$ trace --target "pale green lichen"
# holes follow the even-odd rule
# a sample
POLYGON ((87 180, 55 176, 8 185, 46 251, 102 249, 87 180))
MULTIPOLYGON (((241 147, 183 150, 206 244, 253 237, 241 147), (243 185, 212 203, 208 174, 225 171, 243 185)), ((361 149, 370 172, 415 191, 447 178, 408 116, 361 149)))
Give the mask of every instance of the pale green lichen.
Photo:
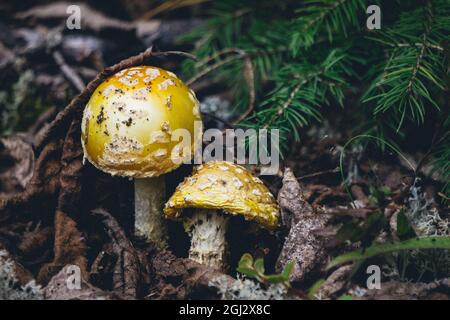
MULTIPOLYGON (((450 276, 450 250, 434 249, 432 250, 412 250, 401 255, 397 253, 393 255, 397 258, 382 267, 383 271, 383 276, 391 280, 398 280, 402 281, 407 280, 420 281, 425 274, 431 274, 433 279, 438 279, 450 276), (411 269, 410 267, 419 270, 418 278, 409 276, 406 270, 411 269), (400 258, 402 265, 396 262, 400 258)), ((450 223, 448 219, 442 217, 437 209, 433 206, 435 202, 433 198, 427 198, 420 186, 421 181, 418 177, 410 189, 410 195, 408 199, 405 215, 417 236, 421 237, 436 236, 446 236, 450 235, 450 223)))
POLYGON ((420 179, 417 178, 410 190, 410 196, 408 200, 408 207, 405 213, 405 215, 418 236, 444 236, 450 234, 450 223, 448 220, 441 217, 437 209, 432 207, 435 199, 427 199, 420 186, 420 179))

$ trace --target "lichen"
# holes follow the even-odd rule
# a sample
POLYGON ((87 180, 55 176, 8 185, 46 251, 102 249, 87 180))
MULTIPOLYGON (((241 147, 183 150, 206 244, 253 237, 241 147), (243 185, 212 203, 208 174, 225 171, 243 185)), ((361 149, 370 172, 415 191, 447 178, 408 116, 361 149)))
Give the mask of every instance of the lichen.
MULTIPOLYGON (((430 274, 434 280, 450 276, 450 250, 436 250, 425 251, 417 250, 411 250, 402 260, 406 267, 394 262, 386 264, 382 266, 384 277, 390 280, 398 280, 402 281, 407 280, 420 281, 422 276, 426 273, 430 274), (411 266, 420 271, 418 278, 412 277, 404 271, 411 266)), ((404 214, 418 237, 436 236, 446 236, 450 235, 450 223, 448 219, 442 217, 436 207, 434 207, 435 202, 433 198, 428 198, 422 190, 420 186, 421 180, 417 177, 410 189, 410 194, 404 214)), ((398 253, 393 255, 399 257, 398 253)))
POLYGON ((38 115, 44 111, 47 107, 46 100, 39 96, 33 83, 35 76, 34 72, 31 70, 24 70, 26 71, 21 71, 17 81, 9 84, 4 90, 0 91, 0 135, 7 135, 28 128, 29 125, 33 124, 38 115))
POLYGON ((210 281, 209 286, 217 289, 222 300, 282 300, 287 299, 287 289, 282 283, 268 285, 267 288, 263 288, 259 283, 238 275, 237 280, 230 283, 226 276, 220 276, 210 281))
POLYGON ((420 180, 418 177, 410 189, 410 196, 408 200, 408 207, 404 214, 407 217, 418 236, 444 236, 450 234, 450 222, 446 219, 442 218, 436 208, 431 207, 434 203, 434 199, 427 199, 420 186, 420 180))
POLYGON ((0 250, 0 300, 42 300, 43 296, 40 285, 36 285, 34 280, 31 281, 24 285, 20 285, 20 284, 16 277, 14 270, 14 262, 8 257, 8 253, 4 250, 0 250))

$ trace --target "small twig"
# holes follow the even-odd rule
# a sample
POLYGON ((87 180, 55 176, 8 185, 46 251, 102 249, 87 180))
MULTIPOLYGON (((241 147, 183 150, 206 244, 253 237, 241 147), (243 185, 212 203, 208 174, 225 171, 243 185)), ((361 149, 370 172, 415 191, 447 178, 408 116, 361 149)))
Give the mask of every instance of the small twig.
POLYGON ((187 81, 188 86, 203 77, 209 73, 230 62, 241 59, 244 61, 244 77, 247 83, 249 91, 248 101, 247 108, 233 123, 234 124, 238 123, 244 119, 253 111, 256 97, 255 88, 255 78, 253 65, 252 60, 249 54, 245 51, 241 49, 237 48, 226 48, 213 55, 199 62, 198 67, 201 67, 206 65, 210 62, 215 60, 223 55, 228 54, 234 54, 207 67, 199 73, 187 81))
MULTIPOLYGON (((163 56, 176 55, 177 55, 191 59, 195 61, 199 60, 198 59, 195 55, 185 52, 181 51, 163 51, 161 52, 153 52, 153 57, 163 56)), ((152 48, 148 49, 151 50, 152 50, 152 48)))
POLYGON ((432 1, 427 1, 427 8, 425 27, 425 31, 422 36, 423 44, 417 57, 415 67, 414 65, 413 71, 408 83, 407 88, 406 90, 408 94, 411 94, 413 85, 415 80, 416 80, 419 69, 425 54, 425 50, 427 49, 428 37, 431 31, 431 21, 433 17, 432 15, 431 2, 432 1))
POLYGON ((440 192, 438 192, 438 195, 441 197, 446 200, 450 200, 450 197, 447 197, 444 193, 440 192))
POLYGON ((396 47, 401 48, 407 47, 407 48, 415 46, 416 47, 422 48, 425 47, 435 49, 440 51, 444 51, 444 48, 438 45, 434 45, 429 43, 415 43, 411 44, 405 43, 397 43, 395 44, 388 44, 392 47, 396 47))
POLYGON ((447 91, 445 97, 447 97, 446 101, 445 108, 443 115, 441 119, 437 124, 431 140, 430 146, 426 153, 424 155, 419 161, 417 165, 415 170, 416 174, 419 173, 420 170, 428 158, 432 153, 436 143, 439 141, 438 137, 448 118, 450 111, 450 104, 449 100, 450 96, 450 91, 447 91))
POLYGON ((240 59, 242 59, 242 56, 238 55, 236 56, 232 56, 222 60, 206 68, 199 73, 194 76, 185 83, 189 86, 193 83, 197 81, 209 73, 230 62, 240 59))
POLYGON ((238 118, 238 119, 233 122, 235 124, 240 122, 243 120, 253 111, 255 103, 256 96, 255 89, 255 78, 253 64, 251 59, 247 54, 244 60, 244 76, 248 86, 249 91, 247 108, 246 111, 241 114, 238 118))
POLYGON ((298 83, 291 92, 287 100, 279 107, 277 111, 271 118, 263 128, 268 129, 272 124, 275 120, 276 118, 280 117, 283 113, 291 104, 293 100, 303 85, 307 83, 309 79, 305 79, 303 80, 298 82, 298 83))
POLYGON ((246 54, 244 50, 237 48, 233 47, 229 47, 218 51, 212 55, 208 56, 201 60, 196 63, 196 68, 200 68, 221 57, 221 56, 234 53, 235 54, 241 55, 246 54))
POLYGON ((163 2, 155 8, 151 10, 146 13, 141 17, 140 16, 140 20, 149 20, 158 15, 161 13, 188 6, 191 6, 198 5, 204 2, 211 1, 209 0, 173 0, 165 1, 163 2))
POLYGON ((344 4, 348 0, 340 0, 331 5, 325 10, 322 11, 318 16, 307 23, 302 29, 304 32, 310 29, 317 23, 323 19, 331 12, 336 9, 340 6, 344 4))
POLYGON ((77 90, 81 92, 85 89, 85 85, 84 83, 77 73, 66 63, 62 54, 57 50, 55 51, 54 51, 52 55, 54 59, 60 68, 65 77, 66 77, 77 90))
POLYGON ((220 122, 224 124, 228 127, 230 128, 234 128, 234 125, 229 122, 214 115, 210 113, 202 112, 201 113, 202 115, 213 119, 220 122))

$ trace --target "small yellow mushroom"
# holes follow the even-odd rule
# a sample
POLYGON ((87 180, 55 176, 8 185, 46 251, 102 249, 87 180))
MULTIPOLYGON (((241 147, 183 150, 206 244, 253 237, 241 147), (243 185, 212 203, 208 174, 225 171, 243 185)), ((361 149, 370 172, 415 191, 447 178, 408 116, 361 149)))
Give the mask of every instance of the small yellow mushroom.
POLYGON ((172 73, 159 68, 148 66, 139 66, 122 70, 108 78, 96 88, 85 108, 82 121, 82 142, 85 158, 99 169, 112 175, 135 178, 135 224, 136 234, 145 236, 164 248, 167 236, 161 215, 165 192, 163 175, 179 167, 181 162, 172 160, 172 150, 179 148, 178 141, 172 141, 171 134, 175 129, 186 129, 191 135, 191 156, 193 153, 195 137, 194 123, 201 120, 198 102, 193 92, 172 73))
POLYGON ((253 220, 268 229, 274 229, 278 226, 279 214, 279 209, 275 199, 261 180, 254 178, 251 173, 242 167, 225 161, 212 161, 196 168, 192 176, 185 179, 177 188, 175 192, 166 204, 164 211, 167 218, 180 219, 183 214, 183 209, 189 208, 200 209, 189 216, 183 217, 185 228, 191 237, 191 246, 189 252, 189 257, 198 262, 219 269, 224 269, 226 262, 226 245, 225 236, 228 220, 220 211, 233 215, 240 215, 249 220, 253 220))

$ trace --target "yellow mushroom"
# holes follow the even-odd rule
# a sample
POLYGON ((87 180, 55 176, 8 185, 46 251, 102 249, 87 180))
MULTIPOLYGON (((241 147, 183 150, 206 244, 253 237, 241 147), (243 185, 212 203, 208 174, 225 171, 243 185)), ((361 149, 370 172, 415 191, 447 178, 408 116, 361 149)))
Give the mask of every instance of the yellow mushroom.
POLYGON ((192 175, 184 180, 178 187, 165 206, 164 211, 167 218, 176 219, 181 219, 184 209, 191 208, 200 209, 194 211, 192 215, 185 215, 184 220, 185 229, 191 235, 191 246, 189 252, 189 257, 198 262, 219 269, 224 269, 226 261, 226 246, 225 235, 227 227, 227 217, 217 211, 221 211, 233 215, 242 215, 245 219, 255 221, 267 229, 274 229, 278 226, 279 208, 273 196, 261 180, 255 177, 243 167, 224 161, 213 161, 197 167, 192 175))
POLYGON ((142 235, 164 247, 166 243, 167 235, 161 214, 165 192, 163 175, 179 167, 182 159, 193 154, 195 134, 202 134, 194 130, 194 122, 201 123, 199 104, 193 91, 172 73, 159 68, 148 66, 138 66, 122 70, 107 79, 97 87, 84 110, 82 124, 82 142, 85 158, 99 169, 112 175, 135 178, 135 227, 137 235, 142 235), (178 129, 187 129, 191 136, 191 149, 180 148, 179 141, 172 141, 172 133, 178 129))

